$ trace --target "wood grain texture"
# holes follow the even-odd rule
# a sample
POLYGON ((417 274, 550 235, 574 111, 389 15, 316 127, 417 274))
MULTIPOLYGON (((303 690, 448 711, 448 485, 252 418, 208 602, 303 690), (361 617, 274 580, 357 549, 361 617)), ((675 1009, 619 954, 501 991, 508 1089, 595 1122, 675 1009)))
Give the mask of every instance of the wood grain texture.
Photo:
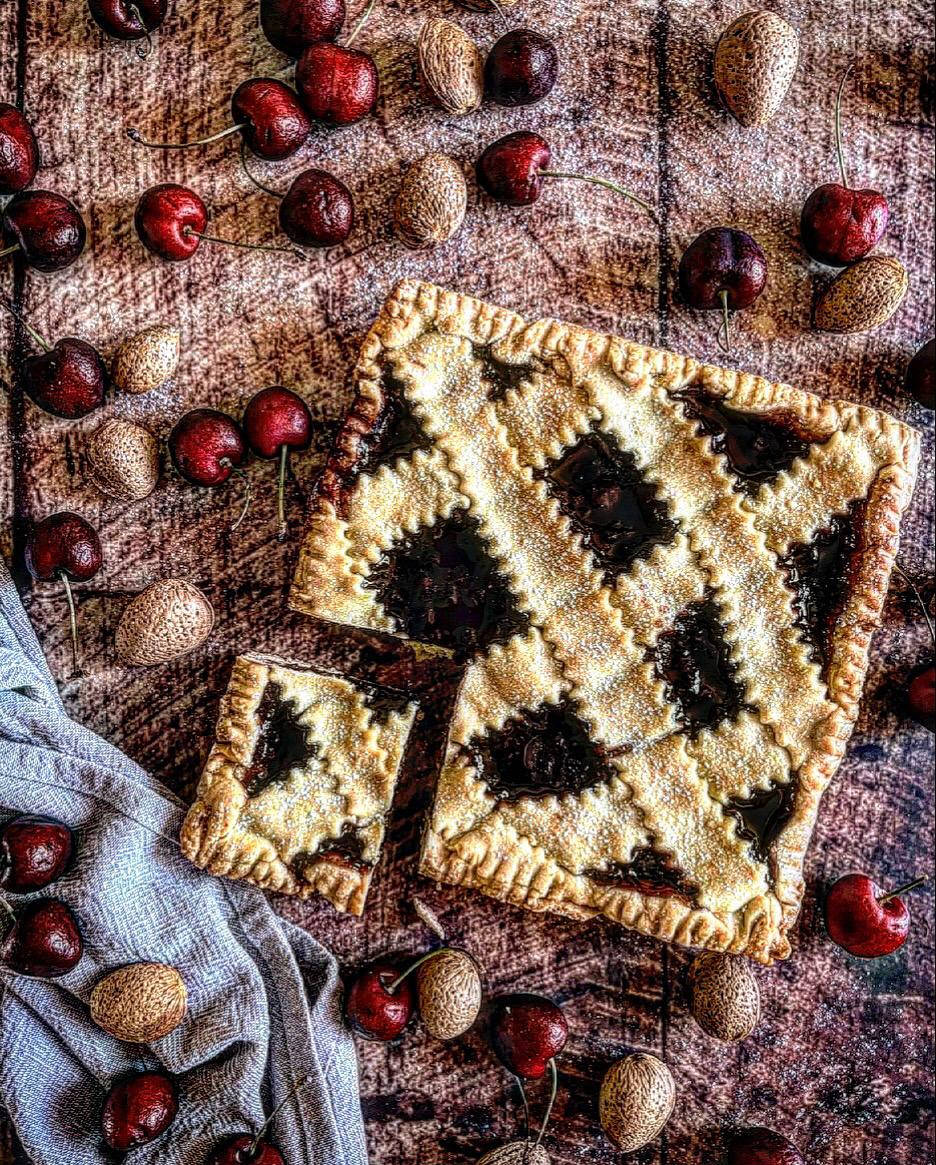
MULTIPOLYGON (((722 0, 527 0, 510 14, 557 37, 563 61, 559 86, 541 106, 448 118, 422 103, 415 80, 415 36, 427 15, 452 17, 483 44, 497 36, 496 18, 462 11, 448 0, 383 0, 360 43, 377 57, 383 92, 376 117, 340 133, 315 132, 298 159, 255 169, 278 187, 308 165, 327 165, 353 189, 359 222, 346 246, 304 260, 203 247, 190 264, 169 267, 147 257, 131 229, 136 197, 153 181, 185 181, 212 206, 217 233, 271 243, 276 238, 276 205, 242 178, 233 141, 178 155, 134 150, 122 132, 131 123, 153 138, 195 137, 224 125, 230 93, 242 79, 285 66, 258 32, 255 0, 176 4, 148 61, 101 37, 81 0, 4 0, 0 5, 0 99, 23 99, 37 126, 45 163, 37 184, 73 196, 89 221, 89 250, 73 269, 48 278, 5 265, 0 282, 47 335, 79 334, 109 352, 136 328, 163 321, 183 328, 183 360, 173 386, 153 396, 115 401, 107 411, 145 422, 164 435, 184 408, 208 404, 237 411, 264 384, 290 384, 309 399, 318 423, 314 451, 298 460, 290 496, 292 543, 274 542, 273 466, 255 466, 252 518, 231 535, 239 491, 195 492, 168 474, 154 496, 134 506, 103 499, 85 479, 82 441, 98 420, 67 423, 42 415, 16 393, 0 396, 0 547, 12 554, 28 607, 72 714, 190 797, 234 653, 270 649, 376 678, 412 681, 426 712, 405 770, 365 919, 338 918, 323 904, 276 903, 351 965, 391 950, 416 951, 428 938, 407 904, 419 892, 486 967, 488 990, 540 990, 565 1003, 571 1029, 549 1148, 555 1165, 621 1161, 596 1128, 598 1083, 612 1058, 638 1048, 661 1054, 673 1069, 680 1098, 664 1138, 629 1159, 640 1165, 715 1165, 721 1128, 736 1122, 767 1123, 796 1138, 814 1165, 922 1165, 933 1156, 933 897, 915 897, 913 938, 896 957, 867 964, 848 959, 824 938, 815 896, 825 880, 858 867, 889 884, 933 866, 933 737, 900 717, 895 697, 908 668, 930 650, 921 622, 898 583, 875 645, 864 710, 841 772, 827 795, 806 870, 810 887, 792 960, 760 975, 765 1018, 741 1047, 718 1046, 697 1028, 686 1010, 686 955, 598 922, 581 926, 424 883, 416 873, 419 832, 443 735, 451 678, 416 668, 405 647, 287 615, 284 604, 303 504, 347 396, 349 373, 361 337, 397 277, 415 275, 503 303, 530 317, 550 315, 716 360, 715 320, 674 304, 671 281, 681 248, 703 227, 725 223, 752 231, 767 251, 772 274, 766 294, 736 325, 732 363, 819 393, 874 403, 925 429, 924 469, 907 525, 902 561, 911 574, 932 577, 933 422, 900 391, 907 358, 933 332, 933 13, 922 0, 781 2, 773 6, 802 30, 801 63, 787 103, 767 130, 741 130, 714 103, 709 67, 716 35, 743 9, 722 0), (811 305, 824 276, 798 247, 798 209, 813 184, 835 178, 831 125, 835 80, 854 59, 844 118, 853 180, 887 191, 894 217, 882 250, 900 256, 911 271, 911 293, 892 323, 869 336, 833 337, 809 332, 811 305), (444 149, 469 166, 483 145, 514 128, 534 128, 552 141, 557 165, 608 175, 661 208, 661 228, 603 190, 555 182, 532 210, 504 210, 471 192, 464 230, 435 253, 408 254, 390 235, 390 208, 405 164, 429 149, 444 149), (207 590, 219 619, 206 651, 150 671, 121 669, 112 655, 113 632, 130 594, 164 574, 182 575, 207 590), (65 606, 54 586, 30 586, 20 570, 25 522, 64 507, 85 514, 102 532, 107 564, 79 593, 85 675, 69 679, 65 606)), ((374 1165, 465 1165, 519 1128, 519 1097, 477 1033, 445 1046, 415 1029, 400 1047, 360 1046, 362 1093, 374 1165)), ((26 339, 2 319, 0 377, 10 383, 26 339)))

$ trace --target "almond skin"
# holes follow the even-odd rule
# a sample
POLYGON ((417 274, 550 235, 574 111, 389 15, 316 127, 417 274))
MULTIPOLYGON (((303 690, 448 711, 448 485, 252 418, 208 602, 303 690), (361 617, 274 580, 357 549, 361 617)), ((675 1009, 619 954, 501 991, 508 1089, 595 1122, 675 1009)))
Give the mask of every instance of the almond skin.
POLYGON ((129 421, 118 418, 108 418, 91 434, 86 451, 90 478, 101 492, 124 501, 136 501, 146 497, 155 489, 159 479, 159 448, 157 439, 148 429, 129 421))
POLYGON ((857 262, 843 270, 823 292, 815 308, 815 325, 819 330, 837 333, 857 333, 872 330, 889 320, 898 309, 907 292, 909 283, 907 271, 901 262, 894 257, 873 255, 857 262))
POLYGON ((430 18, 423 26, 418 39, 417 48, 420 81, 427 98, 447 112, 456 115, 463 115, 478 109, 483 99, 483 61, 478 47, 464 31, 452 22, 441 18, 430 18))
POLYGON ((118 1039, 130 1043, 150 1043, 166 1036, 181 1024, 187 1012, 187 991, 184 981, 178 971, 167 965, 155 963, 138 963, 121 968, 109 974, 96 985, 90 999, 91 1018, 103 1030, 118 1039))
POLYGON ((478 1161, 477 1165, 550 1165, 550 1159, 545 1149, 540 1145, 535 1147, 531 1141, 515 1141, 498 1147, 487 1153, 478 1161))
POLYGON ((398 196, 394 205, 394 223, 397 235, 406 246, 415 249, 433 246, 450 238, 458 231, 464 219, 467 205, 467 186, 462 169, 452 158, 440 153, 430 153, 413 163, 406 173, 398 196))
POLYGON ((613 1063, 606 1073, 601 1085, 599 1101, 600 1122, 607 1137, 621 1152, 633 1152, 656 1138, 670 1117, 675 1103, 675 1084, 670 1070, 660 1059, 648 1053, 635 1053, 613 1063))
POLYGON ((124 342, 118 350, 113 362, 112 377, 115 386, 122 391, 135 395, 147 393, 164 385, 173 375, 178 365, 181 337, 177 330, 159 324, 146 329, 124 342))
POLYGON ((723 104, 741 125, 750 127, 767 125, 781 108, 796 71, 799 51, 799 35, 796 29, 775 13, 768 11, 759 11, 744 15, 734 21, 722 35, 716 47, 714 71, 716 88, 723 104))
POLYGON ((471 1028, 477 1018, 482 1000, 482 984, 477 964, 466 952, 455 949, 442 950, 420 966, 417 972, 417 984, 420 1014, 423 1022, 430 1034, 441 1040, 450 1040, 462 1035, 471 1028))
POLYGON ((706 952, 696 958, 690 970, 691 1012, 695 1020, 704 1031, 715 1038, 728 1042, 743 1040, 749 1036, 759 1022, 761 1011, 760 994, 757 980, 747 960, 717 952, 706 952))
POLYGON ((117 654, 124 663, 136 666, 149 666, 173 660, 193 651, 204 643, 211 631, 214 620, 213 610, 206 597, 193 585, 182 579, 165 579, 152 583, 136 596, 124 611, 117 629, 115 643, 117 654))

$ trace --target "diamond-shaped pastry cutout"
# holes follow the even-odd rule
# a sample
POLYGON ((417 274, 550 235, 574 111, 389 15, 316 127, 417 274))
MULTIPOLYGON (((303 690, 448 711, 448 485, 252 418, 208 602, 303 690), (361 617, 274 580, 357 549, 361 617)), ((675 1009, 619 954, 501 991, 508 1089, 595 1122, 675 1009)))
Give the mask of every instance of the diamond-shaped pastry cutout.
POLYGON ((499 800, 513 801, 519 798, 576 793, 612 779, 617 771, 590 738, 586 727, 566 701, 556 705, 543 705, 533 710, 526 710, 503 726, 471 741, 468 750, 477 773, 499 800))
POLYGON ((286 699, 279 684, 271 681, 266 686, 256 713, 259 730, 252 756, 242 775, 242 781, 250 797, 256 797, 273 782, 286 780, 294 767, 300 767, 318 755, 319 746, 309 739, 311 730, 301 723, 301 711, 295 699, 286 699))
POLYGON ((716 604, 710 599, 692 605, 679 615, 671 629, 661 634, 651 654, 655 662, 657 671, 666 686, 667 695, 677 708, 677 716, 690 734, 694 735, 704 728, 714 728, 725 720, 734 719, 743 704, 743 688, 736 679, 736 671, 716 604))
POLYGON ((740 411, 729 406, 722 400, 703 392, 693 391, 681 394, 682 406, 688 418, 696 422, 700 432, 710 437, 713 450, 724 456, 736 479, 736 488, 753 495, 764 483, 772 481, 799 458, 807 455, 813 442, 792 424, 791 418, 773 419, 766 415, 740 411))
POLYGON ((587 435, 539 473, 562 510, 591 551, 609 583, 639 558, 645 557, 655 546, 671 543, 677 531, 677 524, 670 518, 667 505, 658 498, 656 488, 645 480, 632 456, 620 448, 612 436, 595 432, 587 435))
POLYGON ((749 842, 758 860, 767 862, 772 844, 792 814, 796 785, 795 776, 788 781, 757 792, 747 798, 733 798, 725 804, 726 811, 736 818, 738 836, 749 842))
POLYGON ((599 885, 614 886, 635 890, 652 897, 676 897, 691 902, 695 901, 699 889, 678 866, 672 856, 650 847, 639 847, 633 853, 629 861, 625 863, 611 863, 603 869, 590 869, 583 872, 599 885))
POLYGON ((381 411, 366 433, 361 438, 359 472, 372 473, 382 465, 388 464, 417 450, 428 450, 432 444, 406 395, 402 385, 387 368, 382 374, 380 382, 383 400, 381 411))
POLYGON ((463 655, 497 642, 503 642, 526 628, 529 619, 520 610, 508 582, 485 547, 478 521, 463 510, 456 510, 449 518, 426 527, 390 548, 371 570, 364 584, 375 591, 383 608, 409 638, 445 647, 463 655))

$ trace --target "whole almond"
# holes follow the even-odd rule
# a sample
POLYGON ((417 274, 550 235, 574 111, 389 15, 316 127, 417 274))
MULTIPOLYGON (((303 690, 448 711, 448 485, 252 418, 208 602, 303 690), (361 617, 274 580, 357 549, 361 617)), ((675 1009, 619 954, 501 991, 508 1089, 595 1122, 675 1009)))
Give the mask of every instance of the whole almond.
POLYGON ((115 643, 117 654, 124 663, 137 666, 149 666, 173 660, 195 650, 204 643, 211 631, 214 620, 213 610, 206 597, 193 585, 182 579, 165 579, 152 583, 132 599, 124 611, 117 629, 115 643))
POLYGON ((164 385, 173 375, 177 367, 180 353, 180 333, 176 330, 159 324, 146 329, 124 342, 118 350, 113 363, 112 378, 116 387, 125 392, 136 395, 149 392, 164 385))
POLYGON ((117 1039, 131 1043, 150 1043, 166 1036, 181 1024, 187 1012, 187 991, 184 981, 178 971, 167 965, 156 963, 138 963, 121 968, 109 974, 95 986, 90 999, 91 1018, 97 1025, 117 1039))
POLYGON ((799 38, 797 30, 774 12, 759 11, 744 15, 735 20, 722 35, 716 47, 714 72, 716 88, 725 107, 743 126, 764 126, 773 118, 782 105, 793 79, 798 64, 799 38))
POLYGON ((157 439, 149 430, 132 422, 118 418, 108 418, 90 436, 86 450, 90 478, 101 492, 124 501, 136 501, 146 497, 153 492, 159 480, 159 448, 157 439))
POLYGON ((432 246, 449 239, 457 232, 463 221, 467 205, 467 186, 462 169, 452 158, 440 153, 430 153, 413 163, 407 171, 394 206, 394 223, 397 235, 406 246, 415 249, 432 246))
POLYGON ((863 259, 844 269, 822 293, 815 310, 815 325, 820 330, 838 333, 855 333, 868 331, 881 325, 892 317, 905 297, 909 283, 907 271, 901 262, 894 257, 873 255, 863 259))
POLYGON ((430 18, 423 26, 417 42, 419 73, 423 89, 428 98, 447 112, 457 115, 467 114, 478 108, 483 100, 483 61, 478 47, 464 31, 452 22, 441 18, 430 18))
POLYGON ((482 987, 480 974, 476 963, 466 952, 456 949, 442 949, 421 965, 416 973, 420 1016, 429 1033, 439 1040, 454 1039, 469 1030, 477 1018, 482 1000, 482 987))
POLYGON ((758 982, 748 962, 744 959, 716 952, 706 952, 695 958, 690 971, 691 1013, 698 1024, 709 1035, 727 1042, 743 1040, 752 1033, 760 1018, 761 1010, 758 982))
POLYGON ((526 1140, 512 1142, 499 1146, 485 1154, 476 1165, 550 1165, 550 1159, 545 1149, 540 1145, 536 1145, 532 1142, 526 1140))
POLYGON ((602 1082, 599 1099, 599 1117, 604 1132, 616 1147, 623 1152, 635 1151, 655 1139, 670 1117, 675 1103, 675 1084, 669 1068, 658 1057, 645 1053, 636 1053, 616 1061, 608 1070, 602 1082))

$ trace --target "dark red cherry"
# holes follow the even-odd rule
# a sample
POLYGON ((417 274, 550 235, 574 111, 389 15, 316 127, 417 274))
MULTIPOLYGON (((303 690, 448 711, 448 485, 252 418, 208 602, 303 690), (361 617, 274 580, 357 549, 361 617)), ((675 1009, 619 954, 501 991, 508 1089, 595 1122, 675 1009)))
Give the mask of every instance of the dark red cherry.
POLYGON ((153 1071, 134 1072, 118 1082, 107 1093, 101 1116, 101 1128, 104 1140, 108 1147, 119 1152, 126 1152, 154 1141, 171 1125, 178 1111, 178 1095, 174 1081, 164 1073, 153 1071))
MULTIPOLYGON (((30 901, 16 913, 15 919, 0 942, 0 961, 16 973, 46 979, 58 978, 68 973, 80 962, 83 952, 83 943, 77 919, 67 904, 57 899, 42 898, 30 901)), ((0 918, 0 936, 5 923, 0 918)))
POLYGON ((307 46, 320 41, 333 41, 341 31, 346 11, 345 0, 260 0, 260 24, 265 36, 273 46, 293 58, 297 58, 307 46))
POLYGON ((89 6, 92 17, 102 30, 112 37, 126 41, 141 40, 163 23, 168 11, 168 0, 89 0, 89 6))
POLYGON ((801 235, 804 247, 811 258, 828 265, 838 267, 847 266, 868 254, 886 233, 889 217, 889 206, 886 198, 876 191, 850 189, 838 183, 827 183, 814 190, 807 199, 801 215, 801 235))
POLYGON ((167 441, 174 466, 182 477, 191 484, 208 487, 220 485, 228 480, 234 469, 242 465, 248 453, 241 427, 232 417, 216 409, 199 408, 185 413, 174 426, 167 441))
POLYGON ((564 1048, 568 1035, 568 1026, 560 1007, 549 999, 535 994, 518 993, 498 996, 493 1002, 490 1024, 491 1041, 495 1053, 508 1070, 523 1079, 538 1079, 544 1075, 551 1061, 564 1048))
POLYGON ((835 943, 853 955, 863 958, 877 958, 893 953, 905 943, 909 931, 910 919, 909 910, 900 895, 920 885, 925 879, 918 880, 891 893, 886 892, 869 877, 862 874, 849 874, 836 881, 828 891, 825 902, 825 917, 828 933, 835 943))
POLYGON ((103 559, 100 540, 95 530, 85 519, 71 512, 58 512, 36 523, 28 536, 25 552, 26 565, 31 575, 38 580, 49 580, 64 574, 73 581, 86 581, 93 577, 101 567, 103 559))
POLYGON ((0 830, 0 889, 16 894, 29 894, 45 888, 60 878, 71 860, 74 848, 72 831, 65 824, 53 818, 34 815, 21 815, 7 822, 0 830))
POLYGON ((56 193, 43 190, 28 190, 15 195, 7 204, 3 212, 4 254, 19 251, 28 265, 43 272, 52 272, 68 267, 80 256, 86 242, 86 228, 80 212, 68 199, 56 193))
POLYGON ((519 27, 504 34, 491 48, 484 65, 485 97, 503 106, 517 106, 533 104, 545 98, 555 85, 558 73, 558 54, 554 43, 547 37, 531 29, 519 27))
POLYGON ((415 995, 410 978, 398 982, 401 972, 399 967, 387 961, 380 961, 361 971, 357 974, 346 992, 344 1005, 346 1022, 352 1031, 366 1039, 385 1042, 398 1038, 409 1022, 415 1009, 415 995), (389 990, 396 983, 395 990, 389 990))
POLYGON ((216 1149, 207 1160, 206 1165, 285 1165, 285 1161, 280 1151, 264 1139, 258 1140, 250 1134, 245 1134, 227 1141, 216 1149))
POLYGON ((731 228, 719 227, 707 230, 698 236, 684 252, 679 267, 679 280, 682 297, 689 306, 703 310, 721 310, 724 296, 730 310, 743 309, 753 304, 763 290, 767 280, 767 263, 763 252, 751 235, 731 228))
POLYGON ((135 211, 134 223, 139 238, 150 252, 167 261, 177 262, 189 259, 198 248, 208 223, 208 213, 204 203, 194 191, 176 184, 166 183, 149 188, 140 198, 135 211))
POLYGON ((908 714, 921 725, 931 732, 936 731, 936 671, 933 663, 919 666, 911 672, 908 681, 906 697, 906 709, 908 714))
POLYGON ((340 180, 323 170, 309 169, 299 174, 281 201, 279 212, 279 223, 286 236, 300 246, 317 248, 338 245, 348 238, 354 226, 354 205, 351 193, 340 180))
POLYGON ((37 406, 54 415, 68 419, 83 417, 103 404, 109 377, 105 363, 96 349, 82 339, 64 338, 39 353, 27 357, 23 363, 22 380, 24 391, 37 406))
POLYGON ((300 99, 308 114, 314 120, 332 126, 346 126, 359 121, 374 109, 378 92, 378 73, 372 58, 365 53, 349 47, 320 41, 307 47, 297 61, 295 80, 300 99))
POLYGON ((259 457, 270 460, 279 456, 283 448, 300 450, 308 448, 312 434, 312 419, 310 411, 304 400, 293 391, 279 386, 271 386, 255 394, 247 404, 243 418, 243 429, 250 448, 259 457))
POLYGON ((24 115, 12 105, 0 101, 0 196, 16 194, 29 186, 34 179, 40 164, 39 147, 32 127, 24 115))
POLYGON ((730 1137, 727 1151, 722 1165, 805 1165, 804 1159, 795 1145, 786 1138, 770 1129, 758 1127, 738 1131, 730 1137))
POLYGON ((548 170, 551 159, 551 150, 545 139, 530 131, 517 131, 495 141, 484 150, 476 163, 476 175, 480 186, 496 201, 513 206, 527 206, 535 202, 541 194, 544 182, 542 171, 548 170))
POLYGON ((932 339, 919 349, 910 362, 906 374, 905 387, 917 402, 927 409, 933 410, 936 405, 936 373, 934 373, 934 360, 936 360, 936 340, 932 339))

